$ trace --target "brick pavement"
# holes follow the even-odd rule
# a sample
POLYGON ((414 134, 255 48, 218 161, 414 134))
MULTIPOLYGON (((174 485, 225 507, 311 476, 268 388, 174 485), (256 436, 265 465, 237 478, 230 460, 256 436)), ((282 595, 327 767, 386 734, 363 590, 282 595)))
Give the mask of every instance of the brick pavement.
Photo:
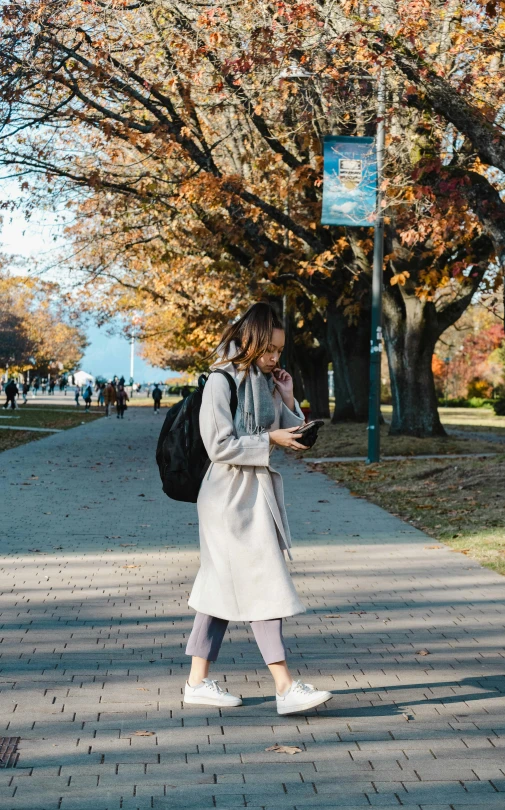
POLYGON ((505 580, 464 557, 438 548, 420 532, 279 453, 274 465, 283 472, 294 545, 293 575, 309 612, 286 622, 285 633, 292 667, 302 678, 335 692, 327 708, 299 717, 277 717, 270 680, 247 625, 232 625, 213 675, 245 699, 239 709, 183 708, 181 698, 187 663, 183 648, 193 620, 186 601, 198 563, 196 508, 167 500, 160 489, 152 452, 162 419, 145 410, 130 408, 124 421, 103 419, 3 453, 0 480, 3 503, 0 552, 0 735, 21 738, 17 767, 0 770, 1 810, 201 810, 245 807, 270 810, 357 810, 361 808, 440 810, 505 810, 505 683, 504 668, 505 580), (265 752, 273 743, 297 744, 303 752, 292 756, 265 752))

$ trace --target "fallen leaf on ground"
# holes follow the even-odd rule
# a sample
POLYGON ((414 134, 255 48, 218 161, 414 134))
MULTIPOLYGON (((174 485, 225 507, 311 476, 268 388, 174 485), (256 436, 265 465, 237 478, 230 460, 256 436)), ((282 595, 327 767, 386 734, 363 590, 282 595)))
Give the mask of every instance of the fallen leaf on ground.
POLYGON ((326 499, 322 499, 317 501, 319 502, 317 503, 329 503, 330 501, 326 499))
POLYGON ((139 497, 145 497, 145 494, 142 493, 137 496, 139 497))
POLYGON ((402 717, 408 722, 410 721, 411 717, 406 713, 402 713, 402 717))
POLYGON ((325 618, 341 618, 341 615, 339 614, 327 614, 326 613, 325 618))
POLYGON ((111 536, 106 535, 105 538, 108 539, 121 539, 121 536, 117 535, 111 536))
POLYGON ((275 745, 265 749, 265 751, 269 752, 284 753, 288 754, 293 755, 297 753, 302 753, 302 749, 298 747, 292 746, 279 745, 275 745))
POLYGON ((427 650, 423 649, 416 652, 416 655, 420 655, 423 656, 429 655, 431 653, 427 650))
POLYGON ((143 737, 150 736, 154 736, 156 732, 151 731, 147 731, 139 730, 134 732, 129 736, 139 736, 143 737))
POLYGON ((30 552, 35 553, 41 553, 41 550, 37 548, 32 548, 27 550, 30 552))
POLYGON ((423 549, 441 549, 444 547, 440 545, 427 545, 423 547, 425 548, 423 549))
POLYGON ((136 565, 130 564, 132 565, 124 565, 123 568, 127 568, 130 569, 134 568, 141 567, 140 565, 136 565))

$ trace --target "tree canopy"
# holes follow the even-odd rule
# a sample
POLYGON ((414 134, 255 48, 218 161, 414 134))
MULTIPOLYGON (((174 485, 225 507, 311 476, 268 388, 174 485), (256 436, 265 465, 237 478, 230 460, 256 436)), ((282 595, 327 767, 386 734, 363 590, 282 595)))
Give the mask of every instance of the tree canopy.
MULTIPOLYGON (((73 265, 84 273, 87 289, 82 300, 106 319, 111 312, 142 312, 141 332, 149 359, 178 368, 199 365, 224 323, 257 296, 286 297, 298 340, 310 351, 323 347, 341 373, 342 388, 357 414, 366 410, 366 391, 349 365, 347 329, 366 321, 369 304, 372 244, 371 230, 320 226, 322 160, 321 141, 323 134, 367 135, 376 133, 376 83, 380 71, 386 72, 388 137, 383 192, 386 219, 385 298, 386 333, 393 374, 400 377, 420 360, 398 348, 410 329, 424 326, 420 340, 430 356, 438 336, 460 316, 480 284, 497 284, 493 261, 502 255, 505 207, 500 196, 505 140, 502 124, 504 18, 502 4, 466 2, 319 2, 296 0, 250 3, 245 0, 217 4, 191 0, 95 3, 48 1, 3 4, 4 35, 0 53, 0 93, 4 123, 0 162, 24 181, 33 205, 49 196, 73 209, 73 265)), ((401 391, 396 406, 401 431, 404 425, 401 391)), ((430 420, 412 430, 439 430, 430 420)), ((365 351, 369 341, 364 327, 360 338, 365 351)))

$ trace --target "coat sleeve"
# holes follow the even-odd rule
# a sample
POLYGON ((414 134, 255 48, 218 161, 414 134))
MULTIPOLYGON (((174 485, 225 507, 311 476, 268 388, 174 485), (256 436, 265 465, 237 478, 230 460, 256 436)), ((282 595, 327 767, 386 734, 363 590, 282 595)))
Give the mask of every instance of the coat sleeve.
POLYGON ((236 437, 230 406, 231 391, 227 379, 221 374, 211 374, 205 384, 200 413, 200 430, 203 442, 211 461, 240 466, 257 466, 268 467, 269 461, 270 442, 268 433, 236 437))
POLYGON ((301 426, 305 420, 304 416, 300 409, 298 402, 295 399, 295 411, 293 411, 282 401, 280 416, 280 428, 284 429, 297 426, 301 426))

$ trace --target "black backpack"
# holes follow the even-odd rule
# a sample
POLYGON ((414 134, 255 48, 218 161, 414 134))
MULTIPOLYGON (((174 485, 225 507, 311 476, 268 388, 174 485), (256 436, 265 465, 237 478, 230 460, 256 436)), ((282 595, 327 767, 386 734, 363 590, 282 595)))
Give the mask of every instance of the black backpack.
MULTIPOLYGON (((163 490, 168 497, 177 501, 196 502, 202 481, 209 466, 210 462, 200 434, 199 417, 204 386, 208 378, 203 374, 199 377, 197 389, 169 409, 160 433, 156 453, 156 459, 159 469, 163 490)), ((238 402, 236 385, 232 376, 224 370, 216 369, 213 373, 221 373, 227 378, 231 393, 230 407, 233 419, 235 416, 238 402)))

